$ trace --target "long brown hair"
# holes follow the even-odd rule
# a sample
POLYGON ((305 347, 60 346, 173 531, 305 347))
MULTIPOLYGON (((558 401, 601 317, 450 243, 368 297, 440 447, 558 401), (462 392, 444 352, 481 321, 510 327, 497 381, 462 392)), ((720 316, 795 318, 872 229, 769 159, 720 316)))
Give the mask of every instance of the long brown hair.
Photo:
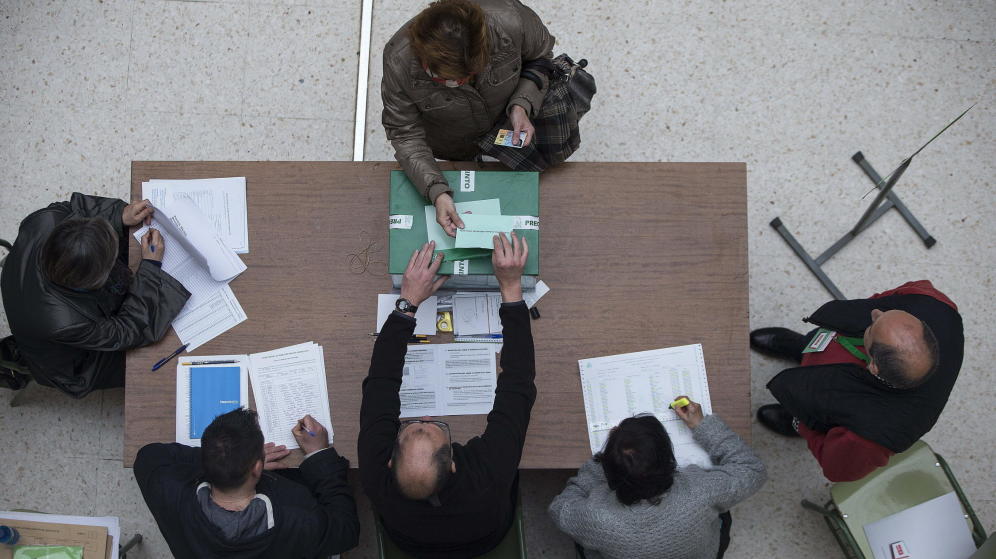
POLYGON ((412 47, 422 63, 427 65, 434 74, 447 79, 460 79, 482 71, 487 65, 489 60, 488 31, 483 8, 468 0, 436 0, 415 17, 409 29, 409 34, 412 47))

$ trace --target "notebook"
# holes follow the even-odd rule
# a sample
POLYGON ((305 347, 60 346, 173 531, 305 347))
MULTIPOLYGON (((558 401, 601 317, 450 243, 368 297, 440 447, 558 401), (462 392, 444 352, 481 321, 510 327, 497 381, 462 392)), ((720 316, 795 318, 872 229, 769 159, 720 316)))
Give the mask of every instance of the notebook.
POLYGON ((236 409, 241 406, 241 368, 237 366, 205 366, 203 367, 190 367, 190 439, 200 439, 207 426, 218 416, 236 409))

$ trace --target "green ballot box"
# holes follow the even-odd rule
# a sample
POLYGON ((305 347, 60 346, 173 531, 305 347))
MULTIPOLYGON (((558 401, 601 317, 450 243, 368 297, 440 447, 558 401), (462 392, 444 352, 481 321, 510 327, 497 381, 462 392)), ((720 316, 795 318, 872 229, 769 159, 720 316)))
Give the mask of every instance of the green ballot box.
MULTIPOLYGON (((429 240, 436 240, 436 251, 442 251, 445 259, 438 273, 453 276, 450 283, 497 287, 480 276, 493 276, 491 250, 476 248, 457 248, 456 240, 445 234, 435 221, 435 208, 418 193, 403 171, 392 171, 389 204, 389 270, 397 287, 413 252, 429 240)), ((443 171, 444 175, 451 186, 458 213, 464 214, 512 216, 514 221, 513 229, 517 235, 528 240, 529 253, 524 272, 524 286, 534 283, 539 270, 539 175, 535 172, 491 171, 443 171)), ((490 223, 499 220, 481 220, 490 223)))

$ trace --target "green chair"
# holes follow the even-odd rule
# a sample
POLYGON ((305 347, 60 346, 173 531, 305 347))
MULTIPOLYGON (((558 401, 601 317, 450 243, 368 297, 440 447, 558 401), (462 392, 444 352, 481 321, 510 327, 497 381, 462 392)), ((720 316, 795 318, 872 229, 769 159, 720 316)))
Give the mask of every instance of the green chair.
POLYGON ((830 488, 831 500, 822 507, 807 500, 802 500, 802 507, 821 513, 847 559, 872 559, 874 556, 869 547, 863 527, 870 523, 954 491, 962 506, 976 546, 981 546, 986 540, 986 533, 945 460, 921 440, 906 451, 892 456, 888 464, 858 481, 836 483, 830 488))
MULTIPOLYGON (((521 502, 521 497, 517 505, 512 525, 497 547, 476 559, 527 559, 525 544, 521 502)), ((374 512, 377 535, 378 550, 380 559, 413 559, 410 555, 399 549, 384 531, 378 514, 374 512)))

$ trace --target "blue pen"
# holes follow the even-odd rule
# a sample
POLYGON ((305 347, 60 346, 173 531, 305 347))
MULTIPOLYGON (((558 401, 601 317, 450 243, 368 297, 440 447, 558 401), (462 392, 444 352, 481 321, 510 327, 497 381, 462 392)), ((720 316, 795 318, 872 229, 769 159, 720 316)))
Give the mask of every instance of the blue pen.
POLYGON ((299 423, 302 429, 303 430, 311 436, 313 437, 316 436, 316 433, 307 429, 303 421, 299 421, 299 423))
POLYGON ((151 371, 156 371, 178 355, 186 350, 188 344, 183 344, 173 352, 169 355, 160 360, 152 367, 151 371))

